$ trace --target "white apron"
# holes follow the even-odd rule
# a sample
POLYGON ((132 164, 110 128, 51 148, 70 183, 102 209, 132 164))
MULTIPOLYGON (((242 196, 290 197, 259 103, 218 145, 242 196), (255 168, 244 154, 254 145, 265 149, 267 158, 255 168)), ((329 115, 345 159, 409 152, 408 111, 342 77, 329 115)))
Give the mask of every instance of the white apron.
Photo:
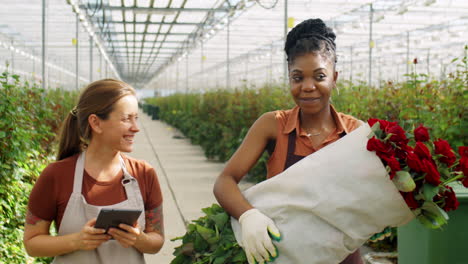
MULTIPOLYGON (((128 199, 114 205, 104 206, 96 206, 88 204, 82 194, 82 188, 85 154, 83 151, 78 158, 75 169, 73 190, 65 210, 58 233, 58 235, 66 235, 71 233, 80 232, 84 225, 91 219, 97 217, 101 208, 136 209, 141 209, 143 212, 138 219, 139 227, 145 229, 144 205, 138 182, 127 171, 122 157, 119 157, 124 176, 122 182, 128 199)), ((52 264, 85 264, 103 264, 134 263, 136 264, 145 263, 143 254, 138 251, 133 247, 127 248, 122 247, 116 240, 110 240, 100 245, 96 250, 81 250, 55 257, 52 264)))

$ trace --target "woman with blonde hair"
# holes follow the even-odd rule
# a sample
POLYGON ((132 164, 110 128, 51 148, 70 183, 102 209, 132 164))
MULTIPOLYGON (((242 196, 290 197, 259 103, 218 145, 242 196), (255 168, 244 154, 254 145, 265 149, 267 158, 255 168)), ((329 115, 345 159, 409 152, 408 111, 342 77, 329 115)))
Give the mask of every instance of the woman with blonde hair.
POLYGON ((32 191, 29 199, 24 236, 24 244, 29 255, 55 257, 53 263, 145 263, 143 253, 158 253, 164 242, 162 203, 162 196, 157 176, 154 170, 148 163, 128 157, 121 152, 132 152, 135 134, 140 131, 137 124, 138 106, 135 90, 129 85, 117 80, 105 79, 89 84, 81 94, 77 106, 71 110, 63 124, 58 152, 57 161, 50 164, 43 170, 32 191), (139 216, 136 226, 120 224, 118 228, 110 228, 108 232, 94 227, 98 213, 102 208, 123 209, 140 209, 145 212, 139 216), (58 232, 56 236, 50 234, 49 229, 53 221, 58 232))

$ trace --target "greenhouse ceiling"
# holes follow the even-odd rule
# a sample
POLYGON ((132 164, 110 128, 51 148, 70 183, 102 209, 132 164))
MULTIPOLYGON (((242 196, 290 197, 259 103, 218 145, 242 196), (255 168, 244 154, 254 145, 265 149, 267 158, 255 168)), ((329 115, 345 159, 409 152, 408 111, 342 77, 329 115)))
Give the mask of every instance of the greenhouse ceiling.
MULTIPOLYGON (((308 18, 322 18, 337 34, 339 62, 345 65, 353 57, 350 67, 356 68, 359 63, 367 63, 369 70, 376 64, 392 64, 391 60, 401 55, 408 59, 410 45, 412 54, 425 54, 430 52, 430 57, 436 59, 446 56, 456 56, 467 43, 468 27, 468 1, 463 0, 247 0, 38 0, 3 0, 2 5, 8 7, 0 9, 0 47, 16 51, 34 63, 41 59, 43 42, 46 47, 46 65, 69 76, 73 75, 82 82, 92 80, 110 71, 115 78, 120 78, 140 88, 158 83, 164 75, 180 71, 179 62, 185 59, 184 75, 187 80, 190 76, 205 75, 208 79, 211 72, 224 69, 227 79, 231 78, 229 72, 236 63, 244 62, 255 64, 255 60, 265 60, 269 55, 270 65, 277 65, 276 75, 284 77, 284 58, 282 54, 284 35, 291 27, 308 18), (45 35, 42 34, 43 3, 45 3, 45 35)), ((10 56, 7 52, 0 55, 10 56)), ((36 72, 39 66, 33 66, 36 72)))

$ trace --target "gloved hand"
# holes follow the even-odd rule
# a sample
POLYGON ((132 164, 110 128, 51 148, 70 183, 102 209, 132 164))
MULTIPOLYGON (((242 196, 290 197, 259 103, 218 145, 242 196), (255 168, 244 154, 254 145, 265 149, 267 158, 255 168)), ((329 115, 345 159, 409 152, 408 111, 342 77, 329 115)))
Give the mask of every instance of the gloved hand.
POLYGON ((253 264, 257 263, 262 264, 266 262, 274 260, 278 255, 277 248, 272 244, 271 238, 280 242, 281 236, 279 231, 272 220, 256 209, 250 209, 245 212, 239 217, 239 221, 242 231, 242 242, 241 246, 244 248, 249 264, 253 264))
POLYGON ((392 229, 390 227, 386 227, 382 232, 374 234, 370 239, 369 237, 369 241, 374 243, 381 240, 385 239, 386 237, 390 237, 392 233, 392 229))

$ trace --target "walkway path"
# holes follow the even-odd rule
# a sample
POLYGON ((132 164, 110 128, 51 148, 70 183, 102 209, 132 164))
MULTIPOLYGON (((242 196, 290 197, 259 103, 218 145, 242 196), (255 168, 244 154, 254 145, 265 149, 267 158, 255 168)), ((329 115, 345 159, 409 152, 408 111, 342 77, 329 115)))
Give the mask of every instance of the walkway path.
POLYGON ((172 254, 174 249, 180 242, 170 242, 171 239, 185 234, 185 224, 202 216, 201 208, 210 206, 216 202, 212 190, 215 180, 225 164, 207 160, 201 147, 192 145, 189 139, 181 138, 181 133, 161 121, 153 120, 148 116, 142 113, 140 117, 140 131, 137 135, 133 152, 128 155, 147 161, 155 168, 163 192, 165 232, 166 240, 162 250, 157 255, 145 255, 148 264, 168 264, 174 258, 172 254))

